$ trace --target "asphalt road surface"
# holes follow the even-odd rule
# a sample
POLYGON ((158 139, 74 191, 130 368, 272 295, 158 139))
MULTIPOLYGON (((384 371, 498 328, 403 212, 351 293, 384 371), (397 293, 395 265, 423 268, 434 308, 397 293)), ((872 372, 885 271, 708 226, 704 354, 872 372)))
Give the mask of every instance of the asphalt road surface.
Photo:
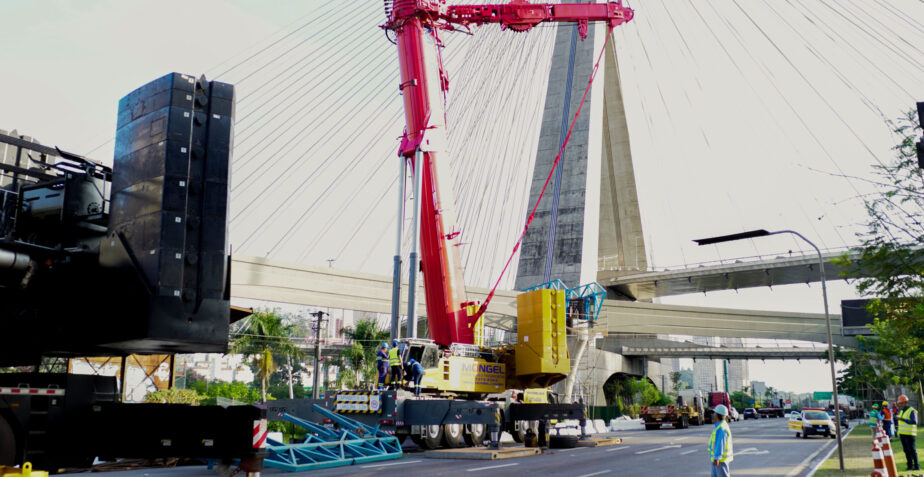
MULTIPOLYGON (((604 447, 546 450, 543 455, 502 460, 429 459, 424 452, 411 450, 401 459, 296 473, 266 469, 262 475, 309 475, 313 477, 352 476, 398 476, 402 477, 515 475, 519 477, 536 477, 566 476, 571 477, 616 476, 709 476, 710 471, 706 448, 712 425, 678 430, 674 429, 623 431, 606 435, 622 437, 624 444, 604 447)), ((821 437, 798 439, 787 428, 787 419, 777 418, 731 422, 735 453, 731 468, 732 476, 807 476, 834 446, 835 440, 821 437)), ((184 467, 173 469, 150 469, 127 472, 109 472, 106 477, 169 476, 214 476, 218 474, 201 467, 184 467)))

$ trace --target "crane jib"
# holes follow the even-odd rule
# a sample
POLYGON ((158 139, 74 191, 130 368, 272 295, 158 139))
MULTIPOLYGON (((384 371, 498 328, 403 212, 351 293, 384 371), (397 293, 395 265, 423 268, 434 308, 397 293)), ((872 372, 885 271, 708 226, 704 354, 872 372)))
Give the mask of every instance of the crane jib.
MULTIPOLYGON (((422 181, 421 200, 414 200, 420 211, 420 249, 430 336, 437 344, 448 346, 454 343, 474 344, 475 325, 493 296, 497 284, 480 307, 467 300, 459 250, 459 230, 455 221, 454 202, 448 164, 449 153, 446 138, 445 111, 445 91, 448 87, 448 78, 440 56, 440 31, 497 22, 503 30, 526 31, 543 22, 576 22, 580 38, 586 38, 588 22, 607 22, 610 29, 633 18, 635 12, 618 2, 595 4, 533 4, 517 1, 506 4, 462 5, 447 6, 444 0, 396 0, 386 12, 390 17, 384 28, 395 32, 401 70, 401 92, 404 100, 406 125, 399 152, 402 157, 415 157, 414 170, 419 170, 422 181)), ((411 263, 411 273, 416 273, 417 265, 411 263)), ((523 235, 513 249, 515 254, 523 235)), ((561 147, 566 145, 570 131, 561 147)), ((412 309, 408 316, 416 314, 412 309)))

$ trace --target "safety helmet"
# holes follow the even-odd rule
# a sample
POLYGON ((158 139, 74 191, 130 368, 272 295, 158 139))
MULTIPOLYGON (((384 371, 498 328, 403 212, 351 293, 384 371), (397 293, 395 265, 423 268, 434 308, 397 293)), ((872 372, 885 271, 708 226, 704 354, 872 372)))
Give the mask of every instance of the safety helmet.
POLYGON ((412 358, 407 361, 407 364, 412 365, 416 363, 416 360, 412 358))
POLYGON ((879 408, 879 404, 877 403, 873 403, 872 406, 872 408, 877 409, 879 408))
POLYGON ((382 343, 381 348, 386 348, 388 347, 387 343, 382 343))
POLYGON ((392 341, 392 345, 395 346, 397 346, 398 343, 396 339, 393 339, 392 341))
POLYGON ((724 405, 720 404, 715 407, 714 412, 719 415, 723 416, 727 416, 729 411, 728 412, 728 408, 724 405))
POLYGON ((908 402, 909 401, 908 396, 903 394, 898 397, 897 400, 898 403, 908 402))
POLYGON ((889 405, 887 401, 883 401, 882 404, 883 407, 888 407, 888 405, 889 405))

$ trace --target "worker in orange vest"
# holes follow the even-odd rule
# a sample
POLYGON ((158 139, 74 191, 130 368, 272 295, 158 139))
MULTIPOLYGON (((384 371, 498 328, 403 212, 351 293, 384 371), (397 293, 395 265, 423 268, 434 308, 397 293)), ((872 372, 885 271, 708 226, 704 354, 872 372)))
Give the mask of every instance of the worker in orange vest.
POLYGON ((887 436, 891 438, 893 436, 892 429, 892 423, 893 417, 892 412, 887 401, 883 401, 881 409, 882 418, 882 422, 883 428, 887 436))

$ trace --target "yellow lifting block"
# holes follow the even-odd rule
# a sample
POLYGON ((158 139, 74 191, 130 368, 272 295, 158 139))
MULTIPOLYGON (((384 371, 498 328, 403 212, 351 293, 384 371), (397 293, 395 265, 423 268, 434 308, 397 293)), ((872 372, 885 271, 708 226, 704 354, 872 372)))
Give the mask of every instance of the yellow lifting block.
POLYGON ((32 470, 32 464, 29 462, 25 462, 20 469, 4 466, 0 466, 0 476, 5 477, 48 477, 49 473, 46 471, 36 470, 32 470))
POLYGON ((515 348, 516 376, 545 374, 556 374, 564 376, 571 370, 566 338, 566 292, 562 290, 541 289, 522 293, 517 297, 517 344, 515 348))

